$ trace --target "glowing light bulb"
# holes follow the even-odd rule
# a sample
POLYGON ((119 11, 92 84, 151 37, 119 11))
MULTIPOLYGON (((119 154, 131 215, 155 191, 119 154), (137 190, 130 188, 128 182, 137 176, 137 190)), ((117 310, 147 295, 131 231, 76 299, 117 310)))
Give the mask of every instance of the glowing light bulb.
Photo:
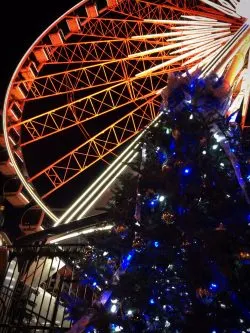
POLYGON ((133 310, 128 310, 127 313, 128 316, 131 316, 133 312, 131 311, 133 310))
POLYGON ((160 196, 159 199, 160 202, 163 202, 165 198, 164 196, 160 196))
POLYGON ((117 307, 114 303, 111 307, 110 311, 112 312, 110 313, 116 313, 117 309, 117 307))

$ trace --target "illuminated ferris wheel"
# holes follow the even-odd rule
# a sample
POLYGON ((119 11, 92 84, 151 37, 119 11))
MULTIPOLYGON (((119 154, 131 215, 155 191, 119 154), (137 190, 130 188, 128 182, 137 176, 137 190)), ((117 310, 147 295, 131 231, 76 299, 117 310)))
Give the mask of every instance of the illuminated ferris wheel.
POLYGON ((5 166, 10 174, 17 174, 22 184, 22 188, 50 217, 56 224, 68 222, 73 219, 82 217, 101 194, 123 170, 122 163, 131 160, 136 154, 134 150, 142 132, 150 124, 158 119, 161 100, 160 92, 166 87, 168 74, 175 71, 186 70, 193 71, 199 66, 205 74, 217 67, 221 73, 243 48, 242 69, 234 84, 233 100, 229 111, 231 115, 241 109, 243 129, 245 124, 250 86, 249 49, 249 26, 244 9, 245 1, 231 0, 156 0, 152 1, 137 0, 108 0, 105 6, 100 8, 95 2, 83 0, 64 14, 45 30, 25 54, 12 77, 5 99, 3 118, 5 143, 9 156, 5 166), (69 197, 69 209, 61 216, 56 216, 47 205, 47 200, 61 190, 84 175, 85 179, 96 173, 99 164, 104 170, 96 181, 91 179, 86 190, 77 199, 69 197))

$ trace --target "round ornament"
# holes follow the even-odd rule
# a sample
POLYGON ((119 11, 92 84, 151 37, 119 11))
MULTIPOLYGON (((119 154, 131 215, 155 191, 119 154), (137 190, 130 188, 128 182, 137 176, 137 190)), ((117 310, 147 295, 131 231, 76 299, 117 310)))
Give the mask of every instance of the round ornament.
POLYGON ((141 251, 145 250, 146 246, 145 242, 141 236, 136 235, 133 241, 132 245, 133 249, 137 252, 143 252, 141 251))
POLYGON ((114 227, 114 229, 115 233, 121 237, 122 239, 126 238, 126 237, 128 233, 128 227, 126 225, 122 224, 120 225, 118 225, 114 227))
POLYGON ((162 220, 168 225, 170 225, 174 223, 175 222, 174 219, 174 215, 171 213, 167 211, 163 212, 162 216, 162 220))
POLYGON ((214 301, 215 297, 215 293, 212 291, 205 288, 197 288, 196 291, 196 296, 203 304, 208 305, 212 303, 214 301))

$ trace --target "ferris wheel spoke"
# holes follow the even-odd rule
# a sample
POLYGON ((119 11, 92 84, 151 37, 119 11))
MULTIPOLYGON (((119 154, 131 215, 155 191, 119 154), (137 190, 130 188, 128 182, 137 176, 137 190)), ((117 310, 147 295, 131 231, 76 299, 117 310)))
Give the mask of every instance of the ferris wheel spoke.
MULTIPOLYGON (((167 60, 174 57, 163 52, 159 55, 137 59, 134 65, 132 63, 131 58, 123 58, 99 64, 88 66, 84 66, 80 68, 58 72, 38 77, 32 80, 24 80, 15 82, 18 84, 23 84, 32 83, 28 96, 25 101, 27 102, 60 95, 73 93, 79 91, 89 90, 91 88, 95 88, 95 89, 121 82, 129 76, 134 76, 140 66, 144 66, 143 62, 148 62, 148 66, 156 61, 160 62, 162 59, 167 60), (127 72, 127 67, 134 68, 131 74, 127 72)), ((138 50, 138 48, 134 49, 128 48, 128 51, 133 50, 138 50)))
POLYGON ((122 13, 129 17, 135 17, 152 18, 159 19, 169 17, 174 18, 178 18, 178 14, 179 12, 187 14, 191 13, 187 6, 179 7, 174 5, 173 3, 169 2, 169 4, 163 3, 153 3, 141 0, 132 2, 127 0, 125 1, 119 2, 118 6, 112 10, 117 13, 122 13))
MULTIPOLYGON (((65 130, 103 115, 118 110, 131 103, 138 103, 147 96, 166 84, 167 76, 165 72, 165 75, 159 77, 153 81, 150 76, 142 78, 135 77, 129 78, 120 83, 103 90, 71 102, 67 104, 39 115, 12 125, 8 129, 23 127, 27 135, 26 140, 21 143, 21 146, 25 146, 29 144, 65 130)), ((159 76, 159 72, 152 75, 155 76, 159 76)), ((129 69, 131 73, 133 68, 129 69)))
POLYGON ((117 39, 117 37, 122 38, 129 38, 135 34, 139 34, 150 33, 157 30, 163 32, 164 32, 166 28, 163 24, 159 24, 156 28, 156 25, 151 22, 146 22, 139 19, 128 20, 120 19, 116 19, 102 18, 96 17, 98 18, 93 18, 85 23, 84 28, 79 35, 86 36, 100 37, 107 38, 112 38, 117 39))
POLYGON ((229 22, 234 23, 230 17, 225 17, 222 12, 218 11, 212 13, 206 12, 202 13, 201 11, 192 8, 196 8, 196 1, 193 1, 193 5, 191 5, 191 1, 188 2, 188 7, 184 2, 183 6, 178 6, 172 3, 167 4, 165 3, 153 3, 146 1, 140 0, 142 1, 134 1, 131 5, 131 1, 124 1, 120 2, 117 8, 112 11, 119 13, 123 13, 124 15, 128 15, 128 17, 143 17, 141 18, 160 20, 168 18, 171 20, 179 19, 180 15, 187 15, 189 16, 194 15, 199 16, 202 14, 208 18, 223 19, 224 22, 229 22))
MULTIPOLYGON (((139 49, 142 43, 137 41, 137 43, 129 38, 115 38, 113 39, 103 40, 87 42, 81 42, 69 43, 66 41, 60 46, 56 48, 49 45, 42 45, 36 47, 36 52, 40 51, 44 48, 46 48, 49 58, 46 64, 64 64, 71 65, 75 63, 85 63, 89 62, 91 63, 96 62, 98 63, 106 61, 119 59, 127 56, 127 48, 135 48, 139 49)), ((151 47, 153 47, 153 44, 162 44, 165 42, 158 39, 158 41, 151 41, 151 47)))
POLYGON ((50 189, 42 196, 44 198, 74 178, 82 172, 90 167, 97 162, 102 159, 137 134, 147 124, 154 119, 155 113, 151 111, 155 106, 159 107, 160 103, 157 99, 157 95, 155 94, 151 98, 147 98, 144 103, 137 107, 127 115, 123 117, 109 126, 104 130, 100 132, 52 164, 29 179, 30 182, 44 177, 50 181, 50 189), (93 146, 98 147, 99 154, 96 154, 96 148, 94 151, 93 146))

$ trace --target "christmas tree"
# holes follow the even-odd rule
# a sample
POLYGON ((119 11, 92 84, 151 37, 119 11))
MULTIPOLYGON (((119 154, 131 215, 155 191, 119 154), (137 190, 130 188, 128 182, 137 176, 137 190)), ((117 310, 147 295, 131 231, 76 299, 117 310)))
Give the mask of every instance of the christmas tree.
POLYGON ((240 117, 225 117, 226 112, 230 104, 231 86, 225 77, 219 77, 214 73, 203 78, 198 71, 190 76, 189 72, 170 75, 168 86, 162 93, 162 104, 159 120, 147 130, 141 142, 139 158, 131 165, 133 172, 122 177, 106 210, 109 218, 115 225, 109 235, 101 235, 89 240, 91 245, 84 248, 78 263, 80 284, 91 289, 95 297, 89 300, 63 295, 61 298, 68 310, 68 319, 74 321, 70 332, 120 332, 250 332, 250 252, 249 177, 250 171, 249 156, 245 147, 240 126, 240 117))

